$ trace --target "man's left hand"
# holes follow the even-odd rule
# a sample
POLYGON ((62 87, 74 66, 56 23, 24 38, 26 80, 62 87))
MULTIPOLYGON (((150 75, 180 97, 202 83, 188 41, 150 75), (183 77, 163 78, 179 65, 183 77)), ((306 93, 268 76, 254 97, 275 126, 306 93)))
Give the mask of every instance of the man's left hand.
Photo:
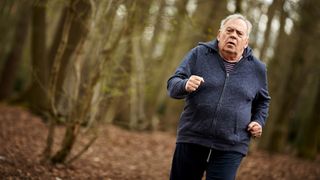
POLYGON ((255 121, 253 121, 249 123, 247 131, 248 130, 254 138, 257 137, 261 137, 262 133, 262 129, 261 125, 257 122, 255 121))

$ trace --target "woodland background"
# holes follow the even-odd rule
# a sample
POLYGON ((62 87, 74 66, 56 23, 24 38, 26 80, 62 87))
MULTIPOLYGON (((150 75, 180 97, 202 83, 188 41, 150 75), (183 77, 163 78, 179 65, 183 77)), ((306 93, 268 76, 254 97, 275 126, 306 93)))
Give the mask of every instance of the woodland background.
MULTIPOLYGON (((174 134, 180 113, 183 107, 183 101, 170 99, 166 93, 166 81, 188 51, 200 42, 213 40, 217 33, 221 20, 229 14, 239 12, 246 16, 253 24, 253 30, 250 36, 250 45, 254 50, 254 54, 267 64, 271 101, 270 114, 262 138, 254 143, 251 147, 274 153, 285 153, 315 161, 320 152, 320 54, 318 53, 320 45, 320 1, 316 0, 103 0, 1 0, 0 6, 0 99, 5 106, 23 107, 34 115, 39 117, 47 130, 38 136, 44 136, 41 162, 58 163, 71 163, 87 151, 97 138, 103 136, 98 130, 107 125, 121 127, 133 133, 145 132, 149 133, 161 131, 174 134), (84 135, 88 139, 75 154, 72 150, 84 135), (56 134, 62 127, 63 133, 56 134)), ((0 132, 14 125, 3 120, 0 132)))

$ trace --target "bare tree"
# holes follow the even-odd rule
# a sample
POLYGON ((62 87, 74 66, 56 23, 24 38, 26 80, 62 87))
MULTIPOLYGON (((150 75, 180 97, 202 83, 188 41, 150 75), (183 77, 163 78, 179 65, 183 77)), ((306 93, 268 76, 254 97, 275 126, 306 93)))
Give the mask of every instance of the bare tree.
MULTIPOLYGON (((64 162, 70 153, 78 135, 81 121, 86 117, 83 113, 88 112, 88 108, 92 94, 89 92, 96 82, 95 79, 89 86, 82 90, 84 95, 80 98, 76 97, 72 100, 77 100, 77 103, 73 104, 70 108, 64 107, 68 110, 66 131, 61 147, 55 155, 51 155, 54 138, 54 132, 55 126, 58 116, 58 112, 56 105, 57 92, 61 90, 62 84, 59 83, 59 76, 61 79, 61 71, 65 71, 62 67, 68 65, 61 62, 66 58, 71 59, 73 52, 78 52, 82 49, 85 38, 88 32, 88 20, 91 14, 91 5, 89 1, 83 0, 74 0, 70 2, 70 6, 66 15, 61 35, 61 41, 54 59, 50 76, 49 93, 52 115, 49 119, 49 131, 47 139, 47 145, 44 151, 44 158, 54 163, 64 162), (70 35, 76 32, 79 32, 78 37, 70 37, 70 35), (82 101, 80 104, 78 100, 82 101)), ((77 55, 76 53, 72 59, 77 59, 77 55)), ((96 79, 96 77, 92 78, 96 79)))
POLYGON ((2 73, 0 81, 0 100, 2 100, 8 98, 13 88, 17 72, 22 58, 23 48, 24 47, 28 32, 30 13, 30 5, 27 3, 22 3, 25 5, 19 7, 20 10, 18 14, 18 21, 16 25, 13 43, 10 51, 5 60, 5 62, 2 73))

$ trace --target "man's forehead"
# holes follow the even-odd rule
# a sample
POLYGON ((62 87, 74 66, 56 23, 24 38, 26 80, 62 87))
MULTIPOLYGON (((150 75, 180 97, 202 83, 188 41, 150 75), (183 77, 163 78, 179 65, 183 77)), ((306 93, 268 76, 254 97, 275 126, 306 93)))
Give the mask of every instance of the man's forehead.
POLYGON ((231 19, 224 24, 224 28, 231 28, 241 31, 245 31, 247 30, 247 26, 245 22, 241 19, 231 19))

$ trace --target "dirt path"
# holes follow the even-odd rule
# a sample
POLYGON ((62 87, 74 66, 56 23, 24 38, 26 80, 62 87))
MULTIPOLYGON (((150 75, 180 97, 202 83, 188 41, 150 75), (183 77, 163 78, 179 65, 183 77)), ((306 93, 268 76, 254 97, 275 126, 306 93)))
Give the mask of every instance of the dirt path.
MULTIPOLYGON (((57 180, 64 179, 94 179, 117 180, 164 180, 168 179, 170 163, 175 141, 174 135, 163 132, 145 132, 141 133, 137 132, 130 132, 114 126, 108 125, 102 125, 99 128, 99 137, 96 141, 80 159, 68 166, 61 165, 51 166, 39 163, 41 152, 44 147, 47 130, 45 124, 38 118, 20 108, 0 105, 0 179, 53 179, 57 180)), ((258 151, 250 152, 249 156, 245 158, 240 168, 237 179, 241 180, 256 179, 286 179, 290 180, 297 179, 320 179, 320 160, 310 161, 298 159, 288 155, 270 155, 264 152, 258 151)), ((79 151, 81 145, 89 141, 88 135, 79 138, 78 146, 75 147, 75 152, 79 151)), ((61 139, 63 132, 63 128, 59 128, 56 132, 58 139, 61 139)))

